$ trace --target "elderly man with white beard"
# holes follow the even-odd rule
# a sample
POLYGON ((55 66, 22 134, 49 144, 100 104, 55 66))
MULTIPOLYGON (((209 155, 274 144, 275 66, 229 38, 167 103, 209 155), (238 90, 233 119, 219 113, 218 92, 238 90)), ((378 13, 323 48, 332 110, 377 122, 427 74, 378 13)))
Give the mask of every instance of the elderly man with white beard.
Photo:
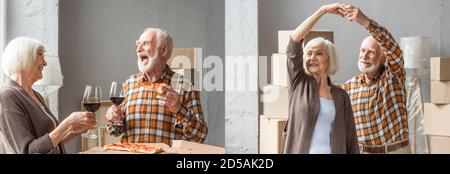
POLYGON ((123 85, 122 92, 125 98, 124 102, 119 106, 114 105, 109 108, 106 115, 108 122, 108 129, 111 134, 117 136, 123 135, 121 139, 121 143, 161 143, 170 144, 170 140, 184 140, 202 143, 206 138, 208 130, 204 120, 198 91, 193 91, 193 85, 180 75, 172 71, 166 63, 171 56, 173 45, 172 38, 166 31, 155 28, 147 28, 141 35, 136 42, 137 48, 137 63, 140 72, 131 76, 123 85), (120 129, 117 128, 116 122, 121 122, 124 126, 120 129))
POLYGON ((345 5, 344 14, 349 21, 353 21, 366 29, 371 35, 363 40, 359 52, 358 66, 361 73, 344 83, 341 87, 347 91, 350 97, 354 114, 357 133, 361 153, 368 154, 378 153, 387 154, 396 154, 400 153, 405 154, 411 153, 409 142, 408 123, 406 105, 405 76, 404 61, 402 51, 392 35, 387 29, 376 22, 368 18, 358 7, 351 5, 345 5))

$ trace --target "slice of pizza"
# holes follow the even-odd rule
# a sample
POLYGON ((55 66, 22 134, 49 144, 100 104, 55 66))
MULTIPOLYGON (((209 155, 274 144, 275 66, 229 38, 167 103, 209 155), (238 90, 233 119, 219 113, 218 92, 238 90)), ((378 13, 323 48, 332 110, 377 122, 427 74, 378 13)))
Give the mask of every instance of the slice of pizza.
POLYGON ((114 143, 112 144, 108 144, 103 146, 103 150, 105 151, 109 150, 122 151, 129 151, 131 145, 129 144, 131 143, 114 143))
POLYGON ((162 87, 161 83, 154 83, 150 85, 150 88, 154 91, 158 93, 162 93, 161 94, 165 93, 165 89, 162 87))
POLYGON ((133 144, 131 148, 130 147, 131 152, 140 153, 144 153, 153 154, 162 152, 162 148, 157 146, 146 144, 133 144))
POLYGON ((128 143, 115 143, 113 144, 108 144, 103 147, 104 152, 105 151, 110 150, 120 151, 124 151, 138 153, 143 153, 152 154, 159 153, 163 151, 161 147, 153 145, 147 144, 128 143))

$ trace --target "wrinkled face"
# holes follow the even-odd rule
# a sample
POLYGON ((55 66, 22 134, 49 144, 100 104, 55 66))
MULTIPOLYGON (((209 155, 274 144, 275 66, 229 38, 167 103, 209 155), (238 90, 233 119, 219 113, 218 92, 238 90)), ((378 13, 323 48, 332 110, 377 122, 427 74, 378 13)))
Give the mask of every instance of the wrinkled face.
POLYGON ((31 74, 31 79, 32 77, 33 81, 36 81, 43 78, 42 72, 44 68, 47 64, 45 60, 45 49, 43 48, 39 48, 36 52, 36 57, 34 67, 33 65, 29 73, 31 74))
POLYGON ((329 57, 326 52, 325 50, 325 46, 322 44, 315 47, 313 47, 308 50, 307 49, 306 56, 306 62, 305 62, 307 70, 312 74, 327 74, 329 63, 329 57))
POLYGON ((148 72, 150 71, 159 64, 162 62, 161 58, 159 58, 159 54, 157 48, 157 41, 156 32, 152 31, 145 31, 139 38, 136 42, 137 48, 136 53, 137 51, 137 59, 138 67, 140 72, 148 72))
POLYGON ((380 67, 384 64, 384 57, 380 47, 376 40, 371 37, 367 37, 369 38, 364 39, 361 45, 359 56, 358 64, 359 70, 363 73, 372 73, 378 71, 380 67))

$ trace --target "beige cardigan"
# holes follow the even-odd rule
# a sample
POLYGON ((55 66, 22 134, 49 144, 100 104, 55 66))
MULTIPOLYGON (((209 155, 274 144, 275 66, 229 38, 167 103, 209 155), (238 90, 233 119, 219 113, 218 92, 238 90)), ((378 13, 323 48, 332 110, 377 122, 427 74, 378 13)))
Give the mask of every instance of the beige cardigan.
MULTIPOLYGON (((316 123, 320 109, 319 92, 319 88, 314 77, 305 73, 303 65, 303 57, 302 42, 296 43, 291 38, 287 50, 288 61, 287 65, 290 84, 289 91, 289 115, 288 122, 284 131, 282 140, 283 148, 283 153, 296 154, 306 154, 309 152, 312 136, 316 123)), ((353 114, 349 97, 345 91, 332 84, 328 78, 328 82, 331 87, 331 91, 336 111, 335 118, 332 127, 330 138, 331 153, 335 154, 340 154, 359 153, 356 131, 353 114)))
MULTIPOLYGON (((64 148, 60 143, 58 148, 53 147, 48 134, 55 128, 50 118, 22 87, 12 80, 7 80, 0 88, 0 131, 6 153, 19 154, 50 153, 64 153, 64 148)), ((51 113, 47 106, 45 106, 43 99, 36 91, 35 93, 40 101, 44 104, 45 110, 49 113, 54 120, 58 123, 55 118, 51 113)))

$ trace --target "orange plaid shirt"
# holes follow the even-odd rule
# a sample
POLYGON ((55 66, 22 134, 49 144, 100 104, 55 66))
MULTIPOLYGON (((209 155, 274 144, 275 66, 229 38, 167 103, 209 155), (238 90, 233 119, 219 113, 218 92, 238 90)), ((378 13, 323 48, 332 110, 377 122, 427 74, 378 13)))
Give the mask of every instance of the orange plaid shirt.
POLYGON ((174 73, 167 65, 160 79, 155 82, 160 83, 164 83, 170 85, 179 95, 179 99, 182 103, 182 107, 178 113, 173 113, 156 98, 158 94, 149 87, 151 84, 142 72, 131 76, 123 85, 123 90, 125 93, 125 99, 122 105, 125 112, 125 128, 123 132, 114 132, 110 133, 117 136, 123 133, 122 142, 137 143, 163 143, 170 144, 170 140, 187 140, 202 143, 206 138, 208 129, 205 123, 200 102, 199 91, 192 91, 193 85, 181 75, 174 73), (175 128, 175 124, 181 122, 183 128, 175 128))
POLYGON ((400 140, 408 140, 408 126, 406 104, 405 77, 404 62, 402 52, 398 45, 387 29, 379 25, 372 20, 368 29, 371 34, 378 42, 381 45, 386 57, 387 65, 382 72, 368 83, 365 83, 363 74, 354 77, 340 86, 347 91, 350 97, 355 119, 355 125, 357 130, 358 140, 360 144, 371 145, 382 145, 388 143, 396 142, 400 140))

